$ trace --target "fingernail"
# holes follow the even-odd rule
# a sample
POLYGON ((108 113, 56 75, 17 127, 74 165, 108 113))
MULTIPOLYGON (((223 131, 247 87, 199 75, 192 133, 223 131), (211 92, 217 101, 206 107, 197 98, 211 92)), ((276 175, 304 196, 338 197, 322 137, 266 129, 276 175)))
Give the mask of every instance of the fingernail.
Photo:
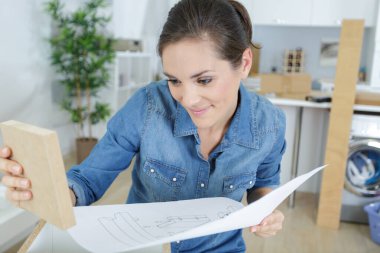
POLYGON ((24 192, 23 194, 25 198, 30 198, 30 193, 28 192, 24 192))
POLYGON ((20 173, 21 167, 17 165, 16 165, 11 168, 12 172, 17 174, 20 173))
POLYGON ((22 187, 28 187, 29 183, 28 180, 22 180, 20 183, 22 187))
POLYGON ((252 233, 256 232, 256 228, 254 227, 252 227, 251 230, 252 233))
POLYGON ((1 150, 2 154, 6 155, 7 152, 7 148, 2 148, 1 150))

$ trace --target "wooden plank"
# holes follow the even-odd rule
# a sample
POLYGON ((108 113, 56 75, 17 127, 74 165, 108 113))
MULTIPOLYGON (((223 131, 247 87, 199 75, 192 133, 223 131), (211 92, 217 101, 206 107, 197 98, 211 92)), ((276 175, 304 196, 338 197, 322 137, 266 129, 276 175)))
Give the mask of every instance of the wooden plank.
POLYGON ((20 201, 17 206, 33 213, 42 219, 60 228, 65 229, 75 225, 75 219, 63 161, 56 132, 15 121, 8 121, 0 124, 0 128, 3 135, 4 144, 12 149, 12 155, 11 159, 18 161, 24 169, 25 176, 31 180, 31 185, 34 198, 30 201, 20 201))
POLYGON ((42 230, 46 223, 46 221, 42 219, 41 219, 33 230, 29 236, 24 242, 17 252, 18 253, 26 253, 37 237, 42 230))
POLYGON ((325 157, 325 164, 331 165, 323 171, 323 176, 318 210, 317 223, 320 226, 335 229, 339 229, 342 197, 342 192, 344 185, 344 181, 349 144, 349 140, 355 96, 356 84, 358 79, 358 75, 364 27, 364 20, 344 20, 342 24, 342 28, 340 37, 336 75, 331 109, 327 143, 325 157))

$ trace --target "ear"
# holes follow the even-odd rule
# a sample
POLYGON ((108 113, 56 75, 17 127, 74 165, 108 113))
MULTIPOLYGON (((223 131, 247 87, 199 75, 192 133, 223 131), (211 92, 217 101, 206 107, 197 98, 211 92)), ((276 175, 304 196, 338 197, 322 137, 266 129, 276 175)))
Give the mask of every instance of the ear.
POLYGON ((253 59, 253 55, 252 51, 250 47, 249 47, 243 52, 242 57, 242 79, 248 78, 247 77, 251 69, 253 59))

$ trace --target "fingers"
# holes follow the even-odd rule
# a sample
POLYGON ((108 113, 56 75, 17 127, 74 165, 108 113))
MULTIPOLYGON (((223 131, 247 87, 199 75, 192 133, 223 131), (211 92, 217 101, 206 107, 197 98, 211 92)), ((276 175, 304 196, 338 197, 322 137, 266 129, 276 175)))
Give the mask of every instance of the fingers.
POLYGON ((9 201, 14 202, 32 199, 31 185, 31 181, 28 179, 23 177, 23 169, 21 165, 16 162, 9 159, 13 153, 9 147, 4 147, 0 149, 0 171, 4 173, 3 177, 1 179, 1 183, 7 187, 6 196, 9 201))
POLYGON ((12 202, 19 201, 28 200, 32 199, 31 184, 30 180, 25 178, 21 177, 12 176, 8 174, 7 174, 2 177, 1 183, 5 185, 7 187, 6 196, 8 200, 12 202))
POLYGON ((284 220, 284 216, 281 211, 275 210, 272 214, 268 216, 258 225, 251 227, 251 232, 254 233, 258 236, 265 238, 270 237, 276 235, 281 229, 282 231, 282 225, 284 220))
POLYGON ((1 181, 2 184, 9 188, 18 188, 22 190, 27 189, 28 189, 31 187, 31 183, 29 179, 21 177, 17 177, 9 175, 4 175, 1 181))
POLYGON ((279 210, 275 210, 274 212, 265 218, 263 220, 260 225, 262 225, 264 226, 268 224, 281 223, 281 225, 284 219, 284 215, 279 210))
POLYGON ((10 157, 12 153, 10 148, 8 147, 2 147, 4 148, 0 148, 0 157, 3 158, 8 158, 10 157))
MULTIPOLYGON (((276 224, 266 225, 261 225, 255 226, 254 230, 256 235, 265 238, 270 237, 275 235, 280 231, 282 230, 282 224, 280 223, 274 223, 276 224)), ((251 230, 252 232, 252 229, 251 230)))
POLYGON ((12 202, 18 201, 22 201, 31 200, 32 198, 32 192, 28 190, 21 190, 12 188, 8 188, 6 192, 6 198, 12 202))
POLYGON ((4 149, 0 149, 0 171, 7 173, 9 173, 13 175, 18 175, 16 176, 22 175, 23 171, 21 165, 14 161, 8 159, 11 154, 11 152, 9 148, 2 148, 4 149))

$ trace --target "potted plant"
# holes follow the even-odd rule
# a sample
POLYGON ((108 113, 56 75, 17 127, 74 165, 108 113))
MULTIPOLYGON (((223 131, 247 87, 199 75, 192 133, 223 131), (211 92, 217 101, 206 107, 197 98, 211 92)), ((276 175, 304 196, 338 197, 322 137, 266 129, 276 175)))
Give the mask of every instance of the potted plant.
POLYGON ((106 7, 106 0, 89 0, 85 2, 83 7, 78 8, 75 12, 67 13, 63 11, 63 4, 58 0, 52 0, 46 3, 46 9, 52 18, 56 26, 56 31, 49 41, 52 49, 51 56, 51 63, 55 66, 60 84, 65 86, 66 94, 65 98, 62 103, 63 109, 69 112, 71 117, 71 121, 77 126, 77 161, 80 162, 87 156, 97 141, 93 136, 92 129, 92 125, 105 120, 110 116, 111 112, 109 104, 100 102, 96 100, 99 90, 107 85, 110 79, 110 72, 108 67, 115 57, 115 53, 113 49, 114 40, 106 33, 106 26, 110 20, 110 17, 102 16, 98 13, 100 9, 106 7))

